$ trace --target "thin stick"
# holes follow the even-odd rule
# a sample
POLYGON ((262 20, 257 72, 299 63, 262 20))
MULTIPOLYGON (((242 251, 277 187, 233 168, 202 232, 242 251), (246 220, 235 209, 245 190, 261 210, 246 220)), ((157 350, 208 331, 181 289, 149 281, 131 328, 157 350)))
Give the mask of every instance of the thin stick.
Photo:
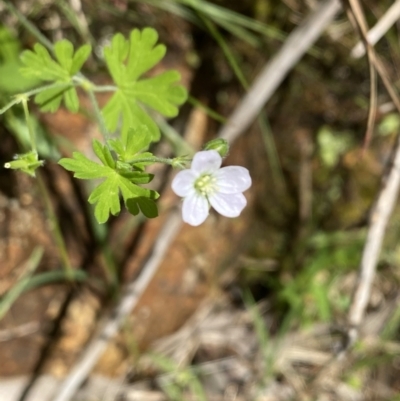
POLYGON ((120 303, 112 314, 108 318, 98 334, 94 338, 88 346, 75 366, 64 381, 57 390, 57 394, 52 401, 69 401, 85 380, 105 350, 109 342, 117 333, 122 323, 135 307, 154 276, 160 264, 165 257, 170 246, 182 226, 182 222, 179 211, 175 211, 169 216, 162 229, 153 248, 152 254, 148 260, 144 265, 138 278, 129 285, 120 303))
MULTIPOLYGON (((378 198, 371 214, 367 236, 362 255, 361 262, 359 268, 359 277, 353 297, 348 316, 348 321, 349 325, 347 349, 353 345, 358 337, 359 327, 365 314, 365 311, 369 301, 372 286, 386 228, 394 207, 395 202, 398 196, 400 183, 400 137, 398 137, 394 153, 393 163, 381 189, 379 193, 378 198)), ((349 7, 354 16, 359 31, 369 56, 369 60, 373 63, 396 107, 400 111, 400 100, 394 90, 384 67, 366 37, 366 21, 359 0, 348 0, 349 7)))
POLYGON ((367 35, 368 27, 360 3, 356 0, 347 0, 354 17, 354 21, 359 32, 365 47, 367 50, 367 56, 370 79, 370 100, 369 105, 367 127, 364 141, 363 152, 367 149, 372 138, 375 122, 377 106, 377 77, 375 65, 376 63, 376 56, 373 48, 368 41, 367 35))
POLYGON ((244 131, 245 131, 254 120, 265 104, 271 97, 289 72, 320 36, 323 31, 333 19, 337 13, 341 8, 340 3, 336 0, 326 0, 299 26, 291 33, 278 53, 264 68, 251 86, 248 93, 230 116, 229 121, 220 131, 219 136, 226 139, 231 142, 244 131))
MULTIPOLYGON (((400 0, 397 0, 385 13, 371 30, 367 33, 367 37, 368 41, 372 46, 376 44, 386 33, 400 17, 400 0)), ((365 47, 364 42, 360 40, 354 47, 351 52, 351 56, 354 58, 361 58, 365 53, 365 47)))
POLYGON ((368 302, 379 256, 386 228, 398 196, 400 183, 400 136, 397 141, 393 163, 387 177, 384 182, 376 203, 371 214, 368 232, 366 242, 364 246, 360 267, 358 283, 353 298, 348 317, 348 321, 351 327, 349 334, 350 345, 352 345, 357 338, 358 334, 358 328, 363 319, 368 302))

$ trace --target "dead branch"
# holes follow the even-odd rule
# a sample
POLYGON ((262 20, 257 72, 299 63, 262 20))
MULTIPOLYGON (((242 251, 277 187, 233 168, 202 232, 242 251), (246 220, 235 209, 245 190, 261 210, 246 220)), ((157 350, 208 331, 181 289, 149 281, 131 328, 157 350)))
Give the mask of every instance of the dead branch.
POLYGON ((280 50, 264 68, 252 84, 247 94, 235 109, 229 118, 227 123, 220 129, 219 136, 231 142, 244 131, 247 129, 290 71, 310 48, 333 19, 341 8, 340 3, 336 0, 327 0, 320 5, 310 16, 290 34, 280 50))
POLYGON ((387 176, 384 180, 383 185, 371 214, 368 232, 361 259, 358 283, 353 298, 348 317, 348 321, 351 327, 349 334, 350 346, 357 339, 358 333, 358 328, 363 319, 368 302, 379 256, 386 228, 398 196, 400 183, 400 137, 397 141, 393 162, 389 172, 387 176))
MULTIPOLYGON (((376 44, 386 33, 400 17, 400 0, 396 0, 389 8, 372 29, 371 28, 367 34, 368 41, 372 46, 376 44)), ((351 56, 354 58, 360 58, 365 55, 365 47, 361 39, 354 47, 351 52, 351 56)))
MULTIPOLYGON (((358 282, 356 286, 348 316, 348 321, 350 328, 348 332, 348 341, 347 348, 352 346, 358 337, 359 327, 365 313, 369 300, 371 289, 386 228, 399 192, 400 178, 400 140, 398 137, 394 153, 393 163, 380 191, 375 205, 372 211, 370 219, 366 242, 363 251, 360 265, 358 282)), ((391 83, 389 76, 370 43, 367 38, 367 27, 364 15, 359 0, 346 0, 349 8, 353 15, 369 57, 369 61, 373 64, 382 80, 388 93, 400 113, 400 100, 391 83)))

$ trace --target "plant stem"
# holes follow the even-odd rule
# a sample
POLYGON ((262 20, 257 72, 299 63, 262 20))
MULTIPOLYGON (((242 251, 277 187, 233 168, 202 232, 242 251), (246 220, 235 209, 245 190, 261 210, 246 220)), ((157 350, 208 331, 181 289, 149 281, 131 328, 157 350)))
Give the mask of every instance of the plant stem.
MULTIPOLYGON (((127 164, 134 163, 134 164, 141 163, 149 162, 158 163, 162 163, 177 167, 176 160, 175 158, 170 158, 152 157, 148 157, 146 158, 138 158, 132 159, 126 162, 127 164)), ((191 161, 191 159, 179 159, 183 162, 187 162, 191 161)))
POLYGON ((11 4, 8 0, 3 0, 3 2, 5 6, 10 12, 14 14, 24 27, 44 45, 49 51, 53 52, 53 46, 51 42, 36 28, 34 24, 33 24, 27 19, 26 19, 24 15, 20 13, 18 9, 11 4))
POLYGON ((7 111, 9 109, 16 104, 20 103, 21 99, 14 99, 6 105, 1 109, 0 110, 0 115, 7 111))
POLYGON ((106 85, 100 86, 94 85, 93 88, 93 92, 113 92, 118 90, 118 87, 116 86, 110 85, 106 85))
POLYGON ((72 81, 70 82, 62 83, 58 82, 46 85, 36 88, 24 93, 16 95, 17 97, 22 96, 30 97, 46 90, 59 88, 63 88, 68 89, 69 87, 76 86, 72 81))
POLYGON ((64 271, 68 280, 72 281, 74 277, 73 269, 69 259, 67 251, 65 242, 61 232, 57 217, 54 211, 53 205, 51 201, 49 193, 39 172, 37 175, 37 181, 39 189, 44 200, 45 204, 52 227, 57 245, 59 249, 64 271))
POLYGON ((93 90, 91 89, 86 88, 88 94, 94 111, 95 116, 100 128, 100 130, 106 142, 109 138, 109 134, 105 125, 105 123, 102 115, 96 98, 93 90))
POLYGON ((42 86, 23 93, 18 94, 14 96, 14 99, 1 109, 0 110, 0 115, 16 104, 22 103, 24 98, 28 98, 41 92, 50 89, 61 88, 65 88, 67 89, 68 87, 75 86, 73 82, 68 82, 70 83, 55 83, 42 86))
POLYGON ((22 99, 22 104, 25 118, 28 129, 29 134, 31 143, 32 151, 37 152, 36 142, 35 138, 35 134, 32 125, 30 117, 29 112, 27 101, 27 97, 22 99))
POLYGON ((245 77, 233 53, 226 42, 213 22, 208 19, 202 12, 197 11, 197 14, 218 44, 223 52, 226 58, 233 70, 238 80, 241 84, 246 91, 249 86, 245 77))

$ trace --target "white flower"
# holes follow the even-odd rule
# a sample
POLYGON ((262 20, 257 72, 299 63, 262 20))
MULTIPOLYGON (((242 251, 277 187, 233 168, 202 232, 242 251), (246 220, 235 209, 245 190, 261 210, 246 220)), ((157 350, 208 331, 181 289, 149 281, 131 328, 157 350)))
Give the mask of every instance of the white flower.
POLYGON ((251 186, 251 178, 247 169, 239 166, 231 166, 220 168, 222 159, 218 152, 214 150, 196 152, 192 162, 191 169, 180 171, 175 177, 172 183, 172 189, 179 196, 184 197, 182 209, 183 220, 193 226, 197 226, 204 222, 209 213, 210 204, 218 212, 227 217, 238 217, 248 202, 242 193, 251 186))

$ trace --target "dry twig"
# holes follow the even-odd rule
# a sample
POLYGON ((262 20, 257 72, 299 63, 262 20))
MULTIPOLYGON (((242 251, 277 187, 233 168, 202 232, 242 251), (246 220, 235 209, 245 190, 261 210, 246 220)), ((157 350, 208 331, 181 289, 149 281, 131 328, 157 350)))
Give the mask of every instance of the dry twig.
MULTIPOLYGON (((348 334, 348 347, 353 345, 358 336, 358 329, 365 313, 369 298, 383 239, 388 222, 398 195, 400 182, 400 139, 398 139, 394 153, 393 163, 378 197, 371 214, 367 238, 363 251, 362 257, 359 269, 359 279, 354 294, 348 317, 348 322, 350 326, 348 334)), ((359 0, 348 0, 349 9, 353 14, 361 36, 368 51, 369 60, 373 65, 381 78, 398 111, 400 112, 400 100, 393 88, 383 65, 377 56, 367 39, 367 28, 364 15, 359 0)))
POLYGON ((277 54, 264 68, 251 86, 247 94, 233 112, 229 118, 227 124, 222 127, 219 135, 231 142, 244 131, 245 131, 258 115, 262 108, 271 97, 289 72, 320 36, 323 31, 332 20, 341 8, 340 3, 336 0, 327 0, 320 5, 307 19, 290 34, 280 50, 277 54))
MULTIPOLYGON (((400 17, 400 0, 396 0, 392 5, 381 18, 371 30, 367 33, 367 37, 368 41, 372 46, 376 44, 386 33, 400 17)), ((360 58, 365 55, 365 47, 362 41, 359 41, 354 47, 351 52, 351 56, 355 58, 360 58)))
POLYGON ((348 316, 348 321, 351 327, 349 333, 349 345, 352 345, 357 338, 358 334, 358 328, 363 319, 366 308, 369 301, 370 294, 383 239, 388 222, 393 210, 395 202, 398 196, 400 183, 400 136, 397 141, 393 163, 383 185, 371 214, 369 227, 366 242, 364 247, 360 266, 359 279, 348 316))

